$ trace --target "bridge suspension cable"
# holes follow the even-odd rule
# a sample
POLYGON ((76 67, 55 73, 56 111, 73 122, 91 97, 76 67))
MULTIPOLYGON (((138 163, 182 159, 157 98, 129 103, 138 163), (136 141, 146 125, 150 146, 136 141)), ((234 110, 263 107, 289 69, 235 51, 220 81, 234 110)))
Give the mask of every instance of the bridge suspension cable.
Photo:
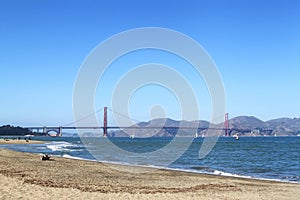
POLYGON ((130 120, 136 123, 142 122, 139 120, 137 120, 133 118, 131 118, 126 115, 113 110, 110 108, 106 108, 113 113, 122 117, 130 120))
POLYGON ((102 109, 99 109, 92 113, 77 120, 70 123, 68 123, 64 125, 63 126, 63 127, 73 125, 78 122, 86 119, 96 114, 97 113, 101 112, 101 110, 102 112, 104 108, 100 108, 102 109))

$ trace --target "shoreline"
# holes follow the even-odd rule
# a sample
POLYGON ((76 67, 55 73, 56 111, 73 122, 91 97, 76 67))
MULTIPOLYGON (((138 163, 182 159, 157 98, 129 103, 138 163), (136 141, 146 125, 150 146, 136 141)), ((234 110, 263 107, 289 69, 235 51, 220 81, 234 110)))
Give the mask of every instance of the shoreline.
POLYGON ((11 199, 18 197, 25 199, 52 199, 56 197, 60 199, 63 197, 67 198, 80 199, 84 198, 89 199, 121 199, 183 199, 187 200, 192 199, 297 199, 300 195, 300 184, 265 180, 259 180, 236 177, 230 177, 179 171, 175 170, 163 169, 152 170, 146 173, 142 173, 145 169, 144 167, 128 166, 67 158, 59 157, 53 157, 48 161, 41 161, 40 155, 31 153, 24 153, 0 148, 0 192, 5 195, 4 198, 11 199))
POLYGON ((294 181, 282 180, 278 179, 264 178, 254 177, 243 175, 234 174, 218 171, 221 173, 219 174, 211 173, 198 171, 193 169, 173 168, 160 166, 156 166, 152 165, 151 166, 147 165, 137 165, 126 163, 119 162, 101 161, 94 160, 90 159, 86 159, 78 157, 70 156, 58 156, 54 155, 53 157, 70 159, 86 161, 90 162, 94 162, 103 164, 112 165, 123 166, 128 167, 147 168, 151 171, 158 170, 168 170, 178 172, 189 173, 196 174, 214 176, 219 177, 237 178, 253 180, 260 181, 267 181, 283 183, 299 184, 300 186, 300 182, 294 181))
POLYGON ((43 144, 46 142, 44 141, 35 140, 29 139, 8 139, 2 138, 4 139, 0 139, 0 145, 4 145, 9 144, 13 145, 20 144, 43 144))
MULTIPOLYGON (((99 160, 87 159, 79 157, 71 156, 67 156, 51 155, 51 153, 47 154, 50 155, 55 158, 62 158, 78 160, 98 163, 106 165, 121 166, 130 167, 134 167, 146 169, 146 172, 158 170, 169 170, 179 172, 191 173, 203 175, 219 176, 222 177, 247 179, 251 180, 264 181, 272 181, 281 183, 285 183, 300 184, 300 182, 294 181, 285 180, 268 178, 259 177, 255 177, 251 176, 235 174, 227 172, 220 171, 216 169, 212 169, 216 171, 214 172, 209 172, 196 170, 192 169, 176 168, 167 167, 163 166, 147 165, 143 165, 133 164, 121 162, 112 162, 103 160, 99 160)), ((5 147, 1 147, 1 145, 8 145, 29 144, 42 144, 55 142, 57 141, 49 141, 31 140, 27 140, 27 141, 20 139, 22 140, 11 139, 8 141, 4 141, 4 139, 0 139, 0 149, 2 148, 6 149, 5 147)), ((41 156, 43 154, 41 153, 23 152, 26 153, 33 154, 41 156)), ((12 150, 18 152, 22 152, 24 151, 20 151, 12 150)))

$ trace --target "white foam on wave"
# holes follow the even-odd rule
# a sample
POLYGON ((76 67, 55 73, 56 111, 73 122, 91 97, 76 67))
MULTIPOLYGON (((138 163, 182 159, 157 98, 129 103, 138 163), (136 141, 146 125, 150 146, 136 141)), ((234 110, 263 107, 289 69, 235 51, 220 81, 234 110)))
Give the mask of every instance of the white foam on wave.
POLYGON ((271 181, 280 182, 285 183, 289 183, 300 184, 300 182, 294 181, 285 180, 279 179, 264 178, 255 178, 251 177, 251 178, 256 180, 271 181))
MULTIPOLYGON (((46 145, 47 148, 51 150, 53 151, 51 152, 60 151, 76 151, 74 150, 68 148, 72 147, 75 147, 79 145, 75 145, 71 143, 65 142, 53 142, 51 143, 46 145)), ((75 150, 77 151, 79 150, 75 150)))
POLYGON ((80 160, 90 161, 94 161, 96 160, 88 159, 87 159, 79 157, 72 156, 68 154, 63 154, 62 157, 71 159, 80 160))
POLYGON ((246 178, 254 178, 250 176, 236 174, 232 173, 225 172, 217 170, 214 170, 213 173, 215 175, 225 176, 230 177, 246 178))
POLYGON ((67 154, 63 154, 62 157, 67 158, 79 160, 86 160, 84 159, 79 157, 71 156, 67 154))
POLYGON ((259 177, 255 177, 251 176, 241 175, 225 172, 219 171, 220 170, 216 170, 212 173, 215 175, 219 175, 222 176, 231 177, 242 178, 258 180, 267 181, 283 182, 286 183, 293 183, 300 184, 300 183, 296 181, 292 181, 279 179, 263 178, 259 177))

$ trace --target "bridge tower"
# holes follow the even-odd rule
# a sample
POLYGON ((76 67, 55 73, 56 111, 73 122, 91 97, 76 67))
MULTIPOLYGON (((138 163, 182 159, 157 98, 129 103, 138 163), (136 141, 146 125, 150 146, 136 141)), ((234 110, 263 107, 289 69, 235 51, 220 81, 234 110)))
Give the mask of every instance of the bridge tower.
POLYGON ((225 132, 225 136, 230 136, 229 127, 228 113, 225 114, 224 128, 225 132))
POLYGON ((107 135, 107 107, 104 107, 104 111, 103 124, 103 136, 106 137, 107 135))
POLYGON ((62 126, 60 126, 58 130, 58 132, 57 136, 61 137, 62 135, 62 126))

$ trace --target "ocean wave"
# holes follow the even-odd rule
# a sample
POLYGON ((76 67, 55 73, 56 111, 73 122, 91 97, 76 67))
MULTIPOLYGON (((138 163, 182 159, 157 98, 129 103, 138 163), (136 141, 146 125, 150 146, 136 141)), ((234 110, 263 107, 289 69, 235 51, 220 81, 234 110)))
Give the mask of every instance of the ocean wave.
POLYGON ((67 152, 76 151, 80 150, 78 144, 74 144, 67 142, 53 142, 48 144, 45 146, 53 152, 67 152))
POLYGON ((250 176, 236 174, 232 173, 225 172, 218 170, 214 170, 213 174, 215 175, 219 175, 223 176, 232 177, 247 178, 254 178, 250 176))
POLYGON ((96 161, 92 159, 81 158, 83 157, 72 156, 68 154, 63 154, 61 157, 72 159, 78 160, 91 161, 96 161))

